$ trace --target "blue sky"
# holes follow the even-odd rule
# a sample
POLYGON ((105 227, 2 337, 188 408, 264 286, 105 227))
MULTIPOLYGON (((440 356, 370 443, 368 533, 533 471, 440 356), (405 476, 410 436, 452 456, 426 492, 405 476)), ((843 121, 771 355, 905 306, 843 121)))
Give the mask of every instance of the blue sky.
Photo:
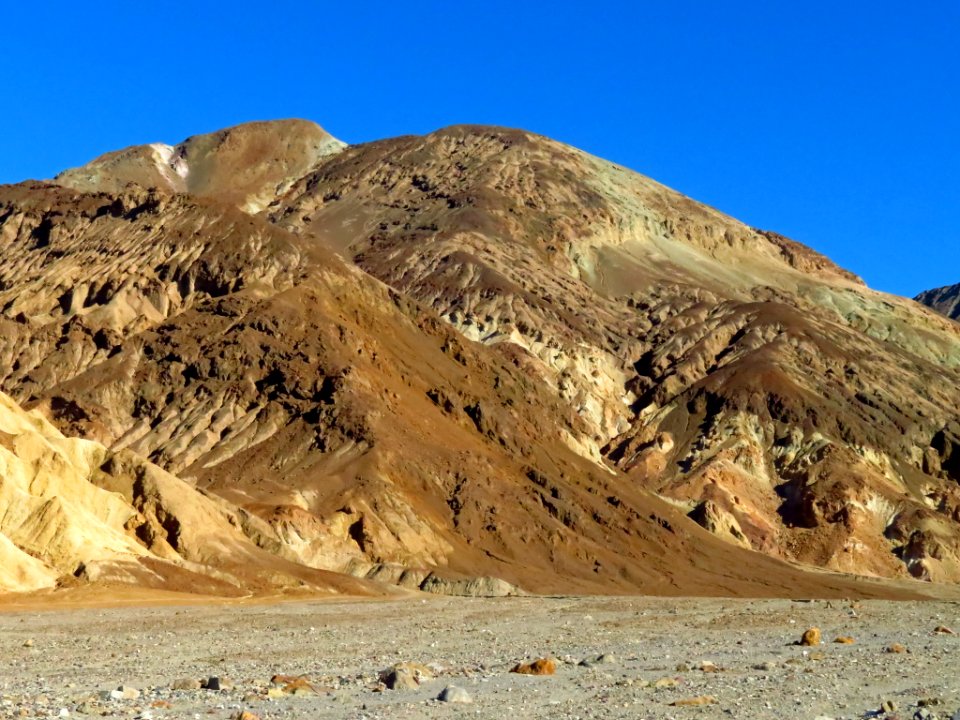
POLYGON ((637 170, 753 225, 789 235, 829 255, 879 289, 904 294, 960 281, 960 4, 956 0, 894 1, 701 2, 379 2, 83 3, 57 1, 7 4, 0 52, 0 183, 50 176, 108 150, 141 142, 172 141, 249 120, 300 116, 314 120, 345 141, 360 142, 468 122, 520 127, 551 136, 637 170))

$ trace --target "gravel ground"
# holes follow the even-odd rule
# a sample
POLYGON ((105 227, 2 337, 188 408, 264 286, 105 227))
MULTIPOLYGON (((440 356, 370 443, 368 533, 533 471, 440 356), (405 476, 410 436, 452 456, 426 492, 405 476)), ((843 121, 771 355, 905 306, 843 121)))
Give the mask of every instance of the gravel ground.
POLYGON ((960 604, 952 602, 820 601, 809 602, 639 598, 536 598, 474 599, 420 597, 396 601, 333 601, 233 606, 187 606, 0 613, 2 717, 49 717, 232 718, 246 711, 260 718, 410 718, 422 717, 628 718, 951 718, 960 708, 960 635, 934 631, 939 626, 960 628, 960 604), (384 689, 379 672, 402 661, 423 664, 411 673, 421 681, 414 689, 384 689), (541 657, 556 659, 555 676, 527 676, 509 672, 516 663, 541 657), (213 675, 233 689, 171 689, 176 680, 205 680, 213 675), (449 685, 465 689, 471 703, 440 702, 436 697, 449 685), (820 627, 823 643, 813 648, 794 645, 806 629, 820 627), (299 683, 270 683, 275 674, 307 677, 299 683), (687 707, 670 704, 705 696, 709 704, 687 707), (127 686, 130 699, 108 697, 119 686, 127 686), (837 636, 853 637, 853 644, 833 643, 837 636), (897 642, 905 652, 887 651, 897 642))

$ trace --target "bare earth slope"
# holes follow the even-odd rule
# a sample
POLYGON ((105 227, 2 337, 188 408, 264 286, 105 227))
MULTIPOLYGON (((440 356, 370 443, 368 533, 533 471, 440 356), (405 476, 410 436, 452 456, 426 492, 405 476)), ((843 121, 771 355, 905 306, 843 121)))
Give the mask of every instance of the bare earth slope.
POLYGON ((960 318, 960 284, 928 290, 919 294, 914 299, 919 302, 932 308, 938 312, 950 318, 955 319, 960 318))
POLYGON ((493 581, 456 585, 456 578, 495 576, 531 591, 635 591, 702 594, 830 594, 891 592, 838 575, 803 571, 783 560, 869 575, 960 580, 958 375, 960 328, 909 301, 876 293, 820 255, 774 233, 757 231, 629 171, 528 132, 468 126, 345 148, 309 122, 255 123, 189 140, 168 154, 151 145, 122 151, 60 176, 56 185, 27 184, 0 189, 0 389, 49 415, 62 430, 147 460, 241 512, 236 525, 253 546, 307 566, 447 592, 507 592, 493 581))

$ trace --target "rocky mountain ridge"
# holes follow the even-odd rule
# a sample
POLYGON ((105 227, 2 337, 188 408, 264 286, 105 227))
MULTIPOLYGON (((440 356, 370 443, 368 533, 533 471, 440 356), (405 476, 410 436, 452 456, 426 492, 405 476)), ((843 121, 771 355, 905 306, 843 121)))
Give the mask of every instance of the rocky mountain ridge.
POLYGON ((782 561, 889 578, 960 579, 957 394, 960 334, 956 325, 903 299, 878 293, 815 252, 774 233, 755 230, 628 170, 524 131, 466 126, 346 148, 309 122, 256 123, 190 139, 168 152, 149 146, 120 151, 58 176, 55 183, 0 188, 0 359, 0 389, 49 417, 64 431, 143 458, 253 519, 238 526, 254 545, 309 567, 419 586, 433 570, 458 578, 493 575, 529 591, 769 594, 848 591, 854 580, 800 570, 782 561))
POLYGON ((919 302, 954 320, 960 319, 960 284, 946 286, 925 291, 917 295, 914 299, 919 302))

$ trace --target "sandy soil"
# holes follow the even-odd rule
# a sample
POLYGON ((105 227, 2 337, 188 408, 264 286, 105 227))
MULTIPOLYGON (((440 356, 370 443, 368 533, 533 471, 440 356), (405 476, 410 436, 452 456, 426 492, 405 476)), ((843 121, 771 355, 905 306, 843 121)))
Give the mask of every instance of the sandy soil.
POLYGON ((807 602, 640 598, 544 598, 470 599, 419 597, 395 601, 324 601, 258 605, 91 608, 65 611, 10 609, 0 615, 3 666, 0 717, 93 716, 155 718, 231 718, 244 709, 262 718, 528 717, 571 718, 809 718, 913 717, 917 711, 948 719, 960 708, 959 636, 935 631, 938 626, 960 628, 960 604, 952 602, 820 601, 807 602), (383 690, 378 672, 402 660, 421 663, 438 676, 410 690, 383 690), (515 663, 543 656, 555 657, 558 668, 554 676, 532 677, 510 673, 515 663), (317 694, 287 695, 269 681, 274 674, 306 675, 317 694), (229 690, 172 690, 175 680, 229 677, 236 686, 229 690), (472 704, 441 703, 436 696, 450 684, 468 691, 472 704), (825 643, 814 648, 793 645, 805 629, 819 626, 825 643), (136 699, 110 699, 102 694, 124 685, 140 691, 136 699), (700 707, 676 707, 670 703, 705 696, 716 701, 700 707), (838 636, 851 636, 856 642, 845 646, 832 642, 838 636), (890 714, 879 710, 885 700, 897 707, 890 714), (895 642, 908 652, 887 652, 895 642))

